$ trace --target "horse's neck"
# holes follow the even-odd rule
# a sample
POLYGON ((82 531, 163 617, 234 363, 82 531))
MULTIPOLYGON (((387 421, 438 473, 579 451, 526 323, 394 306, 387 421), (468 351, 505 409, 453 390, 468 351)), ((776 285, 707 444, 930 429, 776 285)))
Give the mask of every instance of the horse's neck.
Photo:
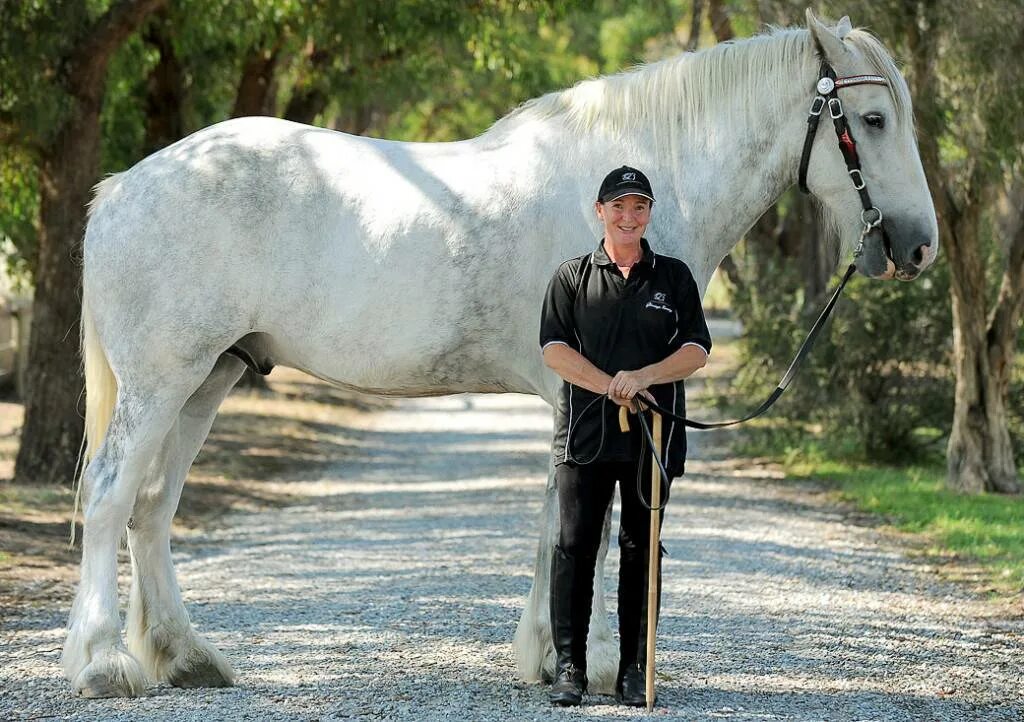
POLYGON ((578 169, 581 177, 599 180, 613 165, 624 162, 642 169, 661 182, 654 186, 658 200, 648 235, 657 250, 686 260, 701 288, 705 289, 716 267, 757 220, 796 179, 805 126, 805 108, 796 104, 785 117, 765 117, 752 128, 734 127, 726 136, 721 129, 708 128, 717 135, 716 149, 708 149, 704 139, 686 139, 678 149, 677 161, 655 152, 651 140, 640 135, 610 137, 602 133, 575 135, 558 126, 558 119, 545 120, 534 129, 537 137, 571 139, 572 147, 545 159, 552 167, 547 174, 558 179, 560 166, 578 169))
POLYGON ((667 175, 674 180, 673 195, 659 212, 665 220, 666 232, 679 239, 684 246, 692 245, 692 251, 683 252, 692 259, 688 262, 703 288, 719 264, 753 225, 796 180, 806 123, 804 108, 795 107, 781 117, 765 117, 751 127, 735 127, 711 150, 702 142, 687 143, 675 172, 669 166, 667 175))
POLYGON ((615 129, 613 124, 595 123, 591 130, 576 130, 565 114, 524 115, 514 133, 526 145, 559 151, 544 154, 542 161, 551 166, 539 172, 556 180, 569 169, 596 183, 613 166, 622 162, 642 168, 654 177, 658 201, 648 236, 660 251, 685 259, 703 289, 717 266, 757 220, 796 179, 810 101, 813 96, 813 68, 775 66, 780 78, 761 78, 758 106, 748 113, 750 93, 739 87, 728 90, 736 95, 712 102, 694 104, 707 116, 691 119, 692 132, 679 129, 655 139, 654 129, 664 134, 678 118, 660 118, 641 129, 615 129), (672 143, 665 143, 666 135, 675 137, 672 143))

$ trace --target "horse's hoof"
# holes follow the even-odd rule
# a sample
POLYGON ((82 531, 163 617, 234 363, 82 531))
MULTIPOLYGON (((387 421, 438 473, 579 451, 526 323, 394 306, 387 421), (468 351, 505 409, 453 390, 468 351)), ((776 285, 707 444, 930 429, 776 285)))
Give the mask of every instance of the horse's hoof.
POLYGON ((184 654, 173 661, 168 670, 167 681, 174 686, 184 688, 229 687, 234 685, 235 675, 230 665, 220 652, 204 640, 200 640, 184 654))
POLYGON ((79 695, 90 698, 133 697, 140 696, 145 692, 148 682, 140 664, 126 651, 121 649, 113 649, 104 652, 97 656, 82 670, 73 683, 74 688, 79 695))

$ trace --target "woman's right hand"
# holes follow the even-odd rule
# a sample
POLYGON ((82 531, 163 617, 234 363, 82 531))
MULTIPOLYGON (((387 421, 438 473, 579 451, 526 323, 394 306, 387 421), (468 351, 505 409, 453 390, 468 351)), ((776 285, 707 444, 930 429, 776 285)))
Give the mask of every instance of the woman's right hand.
MULTIPOLYGON (((625 407, 632 413, 636 413, 637 409, 636 405, 633 399, 618 396, 609 391, 607 394, 610 399, 617 404, 625 407)), ((648 390, 643 390, 637 394, 653 402, 656 401, 655 400, 648 390)))

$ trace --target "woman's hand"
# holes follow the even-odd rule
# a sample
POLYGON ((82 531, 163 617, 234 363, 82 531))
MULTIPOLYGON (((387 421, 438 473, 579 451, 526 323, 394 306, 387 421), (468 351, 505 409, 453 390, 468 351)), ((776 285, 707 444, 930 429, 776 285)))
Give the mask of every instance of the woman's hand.
POLYGON ((620 371, 613 378, 608 387, 608 396, 618 405, 627 407, 634 413, 637 409, 633 399, 638 394, 649 400, 654 401, 653 396, 647 391, 648 383, 644 374, 640 371, 620 371))
POLYGON ((646 390, 650 384, 642 369, 633 371, 620 371, 616 373, 609 385, 608 396, 631 400, 639 393, 646 390))

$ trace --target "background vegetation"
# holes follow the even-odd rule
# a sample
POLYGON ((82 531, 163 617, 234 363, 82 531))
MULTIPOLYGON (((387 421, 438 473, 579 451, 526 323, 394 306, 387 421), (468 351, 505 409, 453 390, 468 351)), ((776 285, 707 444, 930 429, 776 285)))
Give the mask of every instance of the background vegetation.
MULTIPOLYGON (((37 294, 25 423, 16 474, 24 482, 70 478, 82 423, 72 401, 81 385, 75 353, 78 277, 75 260, 89 187, 105 172, 118 171, 194 130, 236 115, 269 114, 355 133, 405 140, 444 141, 476 135, 523 100, 588 77, 758 32, 768 25, 802 25, 806 0, 577 0, 319 0, 29 0, 0 3, 0 247, 12 278, 37 294)), ((1018 0, 850 1, 810 3, 817 12, 834 19, 845 13, 880 36, 901 62, 914 94, 922 156, 938 211, 942 243, 938 264, 913 285, 854 281, 806 373, 750 443, 785 454, 848 464, 913 462, 954 490, 1016 492, 1024 448, 1024 368, 1018 348, 1024 301, 1024 65, 1024 7, 1018 0)), ((776 382, 817 310, 840 258, 817 233, 813 203, 795 193, 788 194, 757 225, 721 269, 732 309, 744 325, 742 373, 726 403, 745 404, 776 382)), ((1020 504, 1002 497, 991 502, 1022 524, 1020 504)))

